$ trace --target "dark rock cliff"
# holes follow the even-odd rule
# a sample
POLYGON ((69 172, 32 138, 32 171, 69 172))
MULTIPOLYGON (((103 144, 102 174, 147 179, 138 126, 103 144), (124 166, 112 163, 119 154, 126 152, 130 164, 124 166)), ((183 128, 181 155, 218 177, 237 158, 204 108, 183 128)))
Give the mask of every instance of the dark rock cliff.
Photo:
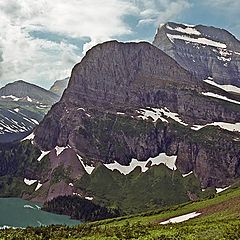
POLYGON ((112 41, 97 46, 90 50, 80 63, 74 67, 68 88, 64 93, 59 103, 55 104, 35 131, 35 143, 43 150, 50 150, 57 146, 65 146, 69 145, 88 162, 95 164, 99 161, 109 163, 115 160, 126 165, 134 158, 144 160, 164 152, 170 155, 177 155, 177 166, 183 174, 193 170, 195 174, 200 180, 203 187, 212 186, 222 186, 230 183, 240 175, 240 149, 239 132, 232 132, 211 126, 196 131, 189 128, 194 124, 203 124, 223 121, 233 123, 240 119, 240 105, 202 95, 202 92, 210 91, 216 94, 224 95, 237 101, 240 97, 232 95, 199 81, 195 81, 194 77, 159 49, 147 43, 129 43, 125 44, 112 41), (138 110, 152 108, 165 109, 161 116, 168 120, 164 123, 160 120, 153 122, 151 117, 146 120, 141 120, 138 110), (168 114, 177 113, 185 124, 174 121, 168 114))

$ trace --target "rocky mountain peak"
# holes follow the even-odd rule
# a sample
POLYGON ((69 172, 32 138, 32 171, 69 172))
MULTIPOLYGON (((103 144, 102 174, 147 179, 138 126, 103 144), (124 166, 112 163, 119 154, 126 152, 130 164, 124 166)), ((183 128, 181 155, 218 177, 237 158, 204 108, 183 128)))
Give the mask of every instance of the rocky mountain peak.
POLYGON ((240 41, 233 35, 229 32, 223 29, 201 25, 194 26, 170 22, 160 26, 154 39, 153 44, 165 52, 177 61, 180 65, 194 74, 198 79, 205 79, 208 77, 213 77, 219 84, 231 84, 236 86, 240 86, 239 70, 240 48, 240 41))
POLYGON ((182 83, 192 83, 192 75, 179 66, 175 61, 166 54, 154 46, 146 42, 138 43, 122 43, 115 41, 111 41, 96 46, 89 51, 80 63, 74 67, 68 88, 65 92, 63 101, 67 101, 73 104, 77 102, 82 105, 88 104, 93 105, 110 106, 123 105, 139 105, 144 104, 144 99, 141 99, 139 92, 145 90, 157 88, 164 82, 177 82, 180 78, 182 83))

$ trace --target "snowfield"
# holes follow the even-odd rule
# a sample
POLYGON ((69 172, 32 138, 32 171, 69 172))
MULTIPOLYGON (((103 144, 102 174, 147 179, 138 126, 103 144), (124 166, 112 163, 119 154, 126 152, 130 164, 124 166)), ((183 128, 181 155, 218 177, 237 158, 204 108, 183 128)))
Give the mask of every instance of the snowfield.
POLYGON ((196 217, 200 215, 201 215, 201 213, 193 212, 191 213, 190 213, 176 217, 170 219, 162 222, 159 224, 163 225, 171 223, 178 223, 183 222, 196 217))

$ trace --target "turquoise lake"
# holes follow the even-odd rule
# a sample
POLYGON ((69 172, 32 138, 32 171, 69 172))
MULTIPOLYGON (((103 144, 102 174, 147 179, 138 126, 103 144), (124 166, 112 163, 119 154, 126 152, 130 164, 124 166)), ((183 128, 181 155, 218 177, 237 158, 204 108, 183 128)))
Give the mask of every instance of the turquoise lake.
POLYGON ((34 227, 38 226, 55 225, 59 224, 71 226, 77 225, 81 223, 80 221, 70 219, 70 217, 62 215, 53 214, 41 210, 39 205, 34 203, 17 198, 0 198, 0 228, 3 228, 4 226, 13 227, 20 227, 24 228, 30 226, 34 226, 34 227))

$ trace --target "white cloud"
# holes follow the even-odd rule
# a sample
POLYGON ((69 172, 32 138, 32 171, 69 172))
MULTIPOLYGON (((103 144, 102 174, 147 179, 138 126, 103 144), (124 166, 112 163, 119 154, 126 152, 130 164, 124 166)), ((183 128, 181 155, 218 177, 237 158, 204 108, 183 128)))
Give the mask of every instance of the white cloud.
POLYGON ((188 0, 136 0, 134 1, 140 12, 141 20, 139 21, 139 25, 157 23, 155 24, 164 23, 168 21, 171 20, 180 14, 185 10, 189 8, 191 5, 188 0))
POLYGON ((140 19, 139 25, 146 24, 153 24, 167 21, 177 15, 189 6, 188 0, 53 0, 0 0, 0 87, 9 81, 21 79, 37 83, 43 86, 49 86, 49 82, 63 78, 69 75, 74 64, 78 62, 81 58, 79 46, 76 46, 66 41, 58 42, 53 42, 49 40, 42 40, 32 37, 31 31, 49 32, 53 34, 75 38, 80 40, 85 37, 89 37, 91 41, 84 45, 83 52, 85 52, 95 44, 125 35, 132 34, 132 30, 124 20, 124 16, 131 15, 140 19))

